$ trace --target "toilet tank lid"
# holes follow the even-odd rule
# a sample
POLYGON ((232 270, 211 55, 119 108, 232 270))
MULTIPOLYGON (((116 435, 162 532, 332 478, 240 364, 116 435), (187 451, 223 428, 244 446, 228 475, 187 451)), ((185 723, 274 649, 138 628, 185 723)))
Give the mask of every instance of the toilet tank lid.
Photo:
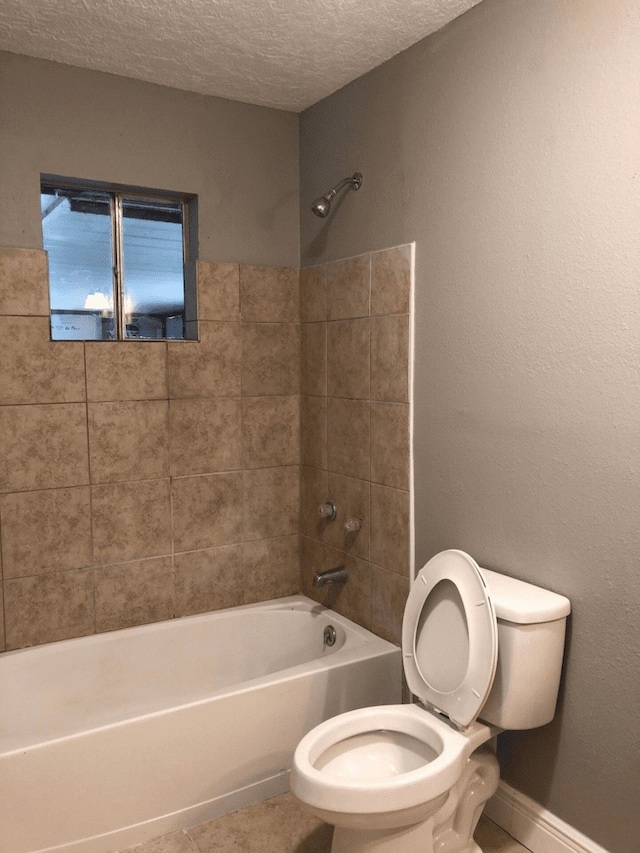
POLYGON ((570 613, 571 607, 569 599, 561 595, 534 585, 484 568, 479 569, 487 585, 497 618, 515 623, 526 624, 554 621, 565 617, 570 613))

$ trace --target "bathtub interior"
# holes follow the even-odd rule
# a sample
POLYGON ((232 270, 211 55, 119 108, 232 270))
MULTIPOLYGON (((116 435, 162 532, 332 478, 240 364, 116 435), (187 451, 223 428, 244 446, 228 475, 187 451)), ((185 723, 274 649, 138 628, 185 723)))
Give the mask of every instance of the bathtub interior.
POLYGON ((0 754, 166 709, 202 701, 241 685, 246 690, 257 680, 315 662, 319 665, 344 647, 348 635, 355 637, 357 626, 345 622, 335 614, 317 606, 312 608, 303 596, 291 596, 261 605, 245 606, 39 646, 0 655, 0 754), (331 647, 323 642, 324 627, 330 624, 336 629, 336 643, 331 647), (309 631, 309 617, 315 623, 309 631))

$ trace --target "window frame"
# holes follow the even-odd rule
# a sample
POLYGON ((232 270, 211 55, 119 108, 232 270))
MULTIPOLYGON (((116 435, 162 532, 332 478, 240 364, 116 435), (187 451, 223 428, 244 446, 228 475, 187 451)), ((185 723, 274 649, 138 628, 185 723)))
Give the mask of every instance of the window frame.
MULTIPOLYGON (((40 174, 40 196, 47 190, 58 190, 101 193, 109 196, 111 244, 111 266, 113 297, 114 341, 146 340, 151 341, 173 341, 197 339, 196 324, 191 322, 197 316, 196 307, 195 260, 197 256, 197 196, 192 194, 83 179, 77 179, 47 174, 40 174), (182 213, 182 255, 184 304, 183 311, 183 322, 184 334, 182 338, 143 338, 127 337, 126 330, 125 297, 123 215, 123 201, 145 201, 180 205, 182 213), (188 333, 193 326, 193 334, 188 333)), ((75 340, 90 340, 98 342, 105 339, 79 338, 75 340)), ((53 341, 52 330, 50 321, 50 334, 53 341)))

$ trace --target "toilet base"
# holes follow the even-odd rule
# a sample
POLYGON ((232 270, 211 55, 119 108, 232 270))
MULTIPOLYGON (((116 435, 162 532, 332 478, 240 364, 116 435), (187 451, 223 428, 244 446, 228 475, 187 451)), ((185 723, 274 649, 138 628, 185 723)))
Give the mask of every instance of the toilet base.
POLYGON ((472 754, 462 775, 450 792, 448 800, 434 817, 434 845, 439 853, 482 853, 481 849, 472 838, 487 800, 496 792, 499 781, 499 766, 496 756, 490 748, 482 746, 472 754))
POLYGON ((429 818, 411 825, 382 829, 369 829, 335 826, 331 853, 436 853, 484 853, 472 838, 486 802, 496 791, 499 780, 499 766, 494 753, 486 747, 481 747, 472 754, 460 778, 449 792, 445 800, 429 818))

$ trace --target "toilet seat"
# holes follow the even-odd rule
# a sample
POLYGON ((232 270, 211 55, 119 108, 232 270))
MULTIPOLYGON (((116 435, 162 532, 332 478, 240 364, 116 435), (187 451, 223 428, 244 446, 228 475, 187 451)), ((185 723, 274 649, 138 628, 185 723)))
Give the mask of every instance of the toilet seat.
POLYGON ((448 550, 435 555, 418 574, 407 599, 403 620, 402 643, 404 669, 409 688, 425 705, 445 714, 460 728, 468 727, 478 716, 492 687, 497 665, 498 645, 497 618, 487 587, 477 564, 468 554, 458 550, 448 550))
POLYGON ((482 725, 468 737, 457 731, 446 723, 413 704, 387 706, 376 706, 343 713, 320 724, 303 737, 295 751, 291 781, 292 790, 303 802, 324 810, 377 814, 416 807, 448 791, 460 775, 466 759, 476 745, 488 739, 490 731, 482 725), (365 772, 351 776, 337 776, 323 768, 326 751, 342 746, 347 752, 358 736, 382 731, 392 739, 395 734, 403 735, 427 747, 433 758, 416 758, 415 766, 382 778, 376 778, 365 772))

